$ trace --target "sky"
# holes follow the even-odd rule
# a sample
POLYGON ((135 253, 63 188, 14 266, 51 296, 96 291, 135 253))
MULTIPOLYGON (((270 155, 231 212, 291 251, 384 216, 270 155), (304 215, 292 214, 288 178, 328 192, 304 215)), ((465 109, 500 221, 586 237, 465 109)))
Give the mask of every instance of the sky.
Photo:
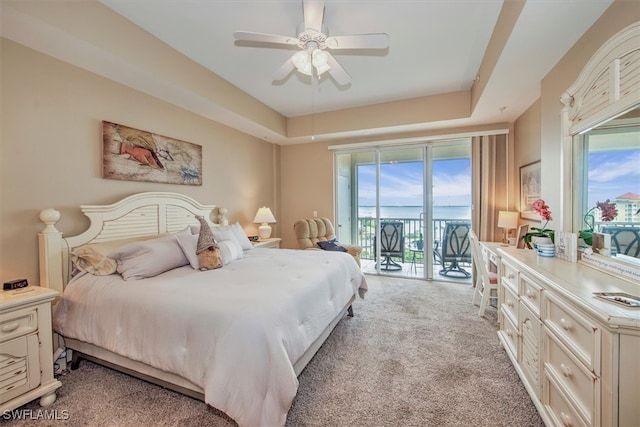
MULTIPOLYGON (((618 196, 628 192, 640 194, 640 148, 616 151, 594 151, 589 154, 589 187, 588 206, 595 206, 597 201, 613 200, 618 196)), ((423 202, 422 189, 422 162, 381 164, 381 206, 421 206, 423 202)), ((433 192, 434 206, 471 206, 471 168, 470 159, 454 159, 452 160, 438 160, 433 163, 434 187, 433 192)), ((361 165, 358 169, 358 193, 360 206, 375 206, 375 165, 361 165)))
MULTIPOLYGON (((423 205, 422 162, 400 162, 381 165, 381 206, 419 206, 423 205)), ((471 206, 471 166, 470 159, 447 160, 435 161, 433 165, 433 197, 435 206, 471 206)), ((358 169, 358 193, 360 206, 375 206, 375 165, 360 165, 358 169)))
POLYGON ((614 200, 616 197, 628 192, 640 194, 640 149, 634 150, 610 151, 602 151, 590 152, 589 157, 589 170, 588 175, 589 183, 588 206, 595 206, 598 201, 602 202, 607 199, 614 200))

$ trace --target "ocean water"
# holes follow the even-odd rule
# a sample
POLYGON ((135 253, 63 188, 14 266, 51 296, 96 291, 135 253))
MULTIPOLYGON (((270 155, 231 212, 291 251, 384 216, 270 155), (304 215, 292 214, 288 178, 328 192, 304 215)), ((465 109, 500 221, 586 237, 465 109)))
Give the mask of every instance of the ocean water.
MULTIPOLYGON (((425 210, 420 206, 381 206, 380 209, 381 218, 415 219, 419 219, 421 213, 425 210)), ((471 219, 471 206, 433 206, 433 218, 437 220, 440 219, 471 219)), ((376 217, 376 211, 375 206, 360 206, 358 212, 360 218, 367 217, 376 217)))

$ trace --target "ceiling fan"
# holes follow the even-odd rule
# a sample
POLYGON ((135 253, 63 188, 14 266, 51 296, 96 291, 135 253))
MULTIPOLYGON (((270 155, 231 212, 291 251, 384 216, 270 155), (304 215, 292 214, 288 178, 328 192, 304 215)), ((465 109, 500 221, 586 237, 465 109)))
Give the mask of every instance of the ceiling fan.
POLYGON ((290 46, 297 45, 301 50, 292 55, 276 72, 274 76, 274 80, 282 80, 294 70, 310 76, 319 76, 327 72, 332 76, 339 85, 347 85, 351 80, 351 76, 328 51, 356 49, 386 49, 389 45, 389 36, 385 33, 364 34, 329 37, 323 24, 324 10, 324 0, 302 0, 304 22, 299 25, 297 37, 242 31, 233 32, 236 40, 277 44, 290 46))

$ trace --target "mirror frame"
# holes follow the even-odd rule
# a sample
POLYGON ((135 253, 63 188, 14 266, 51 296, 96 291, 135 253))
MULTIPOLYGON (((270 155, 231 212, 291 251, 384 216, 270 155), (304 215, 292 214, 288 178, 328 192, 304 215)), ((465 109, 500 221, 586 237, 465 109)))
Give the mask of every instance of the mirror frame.
POLYGON ((640 22, 636 22, 622 30, 611 38, 595 53, 582 70, 577 79, 560 98, 563 105, 561 122, 562 146, 561 196, 562 204, 562 230, 573 230, 573 225, 577 198, 582 196, 573 194, 573 157, 574 137, 582 134, 637 107, 640 99, 640 67, 636 66, 640 61, 640 22))

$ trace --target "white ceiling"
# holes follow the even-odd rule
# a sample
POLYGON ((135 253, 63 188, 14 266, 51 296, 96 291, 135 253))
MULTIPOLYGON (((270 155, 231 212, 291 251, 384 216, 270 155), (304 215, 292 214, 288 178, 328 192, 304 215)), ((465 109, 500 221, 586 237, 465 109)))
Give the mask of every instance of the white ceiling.
MULTIPOLYGON (((105 5, 284 116, 289 117, 440 94, 470 90, 484 57, 503 4, 503 0, 326 0, 324 22, 330 36, 384 32, 390 36, 390 47, 385 51, 340 53, 333 50, 334 56, 352 77, 350 85, 341 88, 330 78, 323 78, 314 90, 307 77, 292 73, 285 81, 273 82, 273 74, 296 50, 271 46, 260 47, 234 41, 233 32, 238 30, 295 36, 297 26, 303 21, 301 0, 99 0, 105 5)), ((528 0, 490 76, 486 76, 486 87, 471 117, 443 122, 417 123, 394 131, 427 129, 509 122, 514 120, 539 97, 540 81, 610 4, 612 0, 528 0)), ((371 132, 390 133, 389 129, 382 128, 371 132)), ((277 143, 291 143, 285 137, 277 143)))

